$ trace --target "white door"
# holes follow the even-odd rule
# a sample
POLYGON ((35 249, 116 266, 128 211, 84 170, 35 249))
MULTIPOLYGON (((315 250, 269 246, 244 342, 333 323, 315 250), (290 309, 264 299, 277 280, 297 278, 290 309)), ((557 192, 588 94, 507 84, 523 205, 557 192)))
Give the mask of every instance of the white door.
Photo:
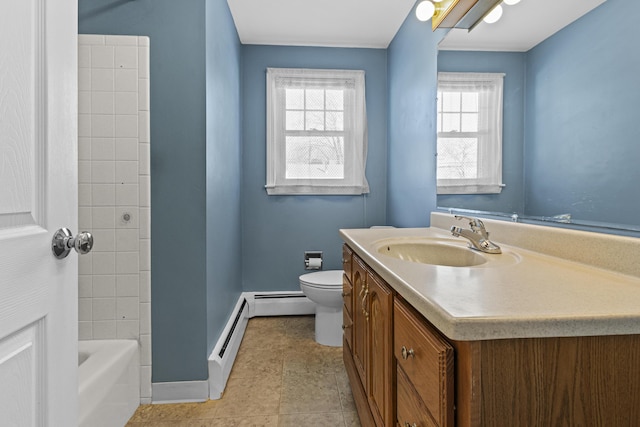
POLYGON ((76 0, 0 0, 0 426, 41 426, 64 427, 77 425, 77 255, 74 251, 63 261, 53 257, 50 240, 59 227, 68 227, 77 233, 77 4, 76 0))

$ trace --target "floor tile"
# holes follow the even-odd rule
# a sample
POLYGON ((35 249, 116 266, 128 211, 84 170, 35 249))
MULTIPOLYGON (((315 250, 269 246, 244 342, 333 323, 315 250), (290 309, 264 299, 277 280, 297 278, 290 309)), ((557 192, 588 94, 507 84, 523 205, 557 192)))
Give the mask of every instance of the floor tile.
POLYGON ((335 413, 300 414, 281 415, 279 422, 278 427, 297 427, 302 426, 325 427, 332 427, 343 426, 344 422, 343 414, 340 411, 335 413))
POLYGON ((327 375, 323 373, 286 373, 283 375, 282 396, 280 404, 280 414, 303 413, 314 413, 341 412, 340 398, 338 390, 335 374, 327 375))
POLYGON ((256 415, 277 415, 279 406, 282 386, 282 376, 278 374, 272 374, 270 375, 265 375, 249 380, 246 378, 230 378, 226 386, 221 400, 220 400, 217 408, 216 417, 232 417, 256 415))

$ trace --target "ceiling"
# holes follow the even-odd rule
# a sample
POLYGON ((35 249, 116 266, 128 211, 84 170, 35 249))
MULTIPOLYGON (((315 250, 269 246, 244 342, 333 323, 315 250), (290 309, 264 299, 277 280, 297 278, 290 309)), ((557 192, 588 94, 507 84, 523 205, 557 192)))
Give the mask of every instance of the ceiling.
POLYGON ((481 23, 471 31, 460 29, 452 29, 439 45, 439 49, 448 50, 508 51, 526 52, 564 27, 606 1, 607 0, 523 0, 514 6, 503 5, 503 16, 499 21, 493 24, 481 23))
MULTIPOLYGON (((414 0, 227 0, 242 44, 346 47, 387 48, 396 33, 415 4, 414 0)), ((481 23, 472 31, 453 29, 440 44, 441 49, 462 50, 526 51, 605 1, 601 0, 523 0, 515 6, 503 5, 504 13, 502 19, 494 24, 481 23)), ((430 26, 430 21, 423 24, 430 26)))

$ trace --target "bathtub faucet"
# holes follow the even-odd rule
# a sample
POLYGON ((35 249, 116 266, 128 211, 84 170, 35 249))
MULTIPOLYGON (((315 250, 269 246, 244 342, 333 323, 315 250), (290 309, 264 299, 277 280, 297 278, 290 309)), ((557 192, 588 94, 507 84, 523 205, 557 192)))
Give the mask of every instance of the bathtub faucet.
POLYGON ((469 240, 469 247, 482 252, 492 254, 500 254, 501 250, 499 246, 489 240, 489 234, 486 229, 483 222, 477 218, 472 218, 463 216, 455 215, 456 220, 467 219, 471 229, 462 229, 461 227, 453 226, 450 229, 453 236, 458 237, 463 237, 469 240))

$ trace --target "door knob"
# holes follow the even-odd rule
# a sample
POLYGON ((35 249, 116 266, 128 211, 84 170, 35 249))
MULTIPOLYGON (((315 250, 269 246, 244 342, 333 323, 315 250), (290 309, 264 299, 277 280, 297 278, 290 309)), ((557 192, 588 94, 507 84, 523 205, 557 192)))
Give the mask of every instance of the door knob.
POLYGON ((90 252, 94 244, 93 236, 88 232, 79 232, 75 238, 68 228, 60 228, 54 235, 52 241, 52 252, 56 258, 61 259, 67 257, 72 247, 80 254, 86 254, 90 252))

